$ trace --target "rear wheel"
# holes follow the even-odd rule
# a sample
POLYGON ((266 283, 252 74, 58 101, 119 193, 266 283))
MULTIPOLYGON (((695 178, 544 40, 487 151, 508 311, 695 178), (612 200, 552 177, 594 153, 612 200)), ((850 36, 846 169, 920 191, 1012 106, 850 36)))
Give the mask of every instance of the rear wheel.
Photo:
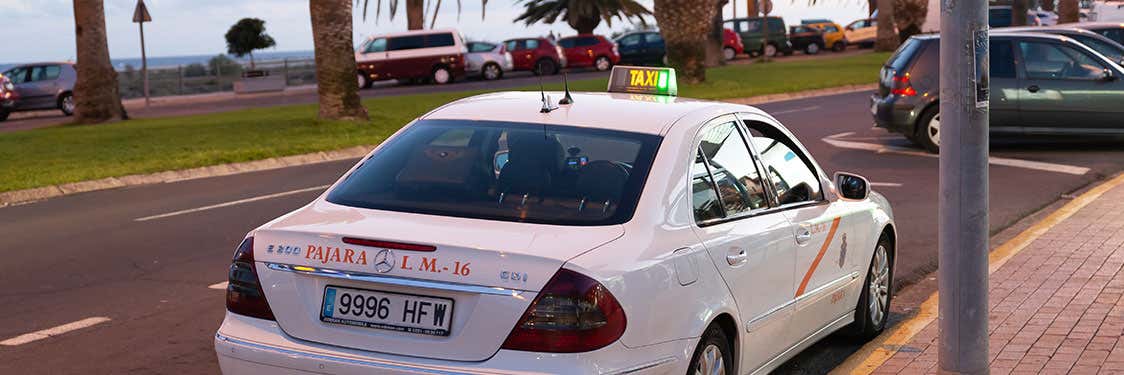
POLYGON ((920 146, 930 153, 939 153, 940 127, 940 122, 939 105, 934 105, 924 112, 917 123, 913 140, 920 146))
POLYGON ((452 73, 447 67, 443 66, 437 66, 433 71, 431 75, 431 79, 433 83, 440 84, 446 84, 452 81, 452 73))
POLYGON ((686 375, 722 375, 731 374, 733 369, 732 354, 727 337, 718 325, 712 325, 707 329, 695 350, 686 375))
POLYGON ((845 50, 846 48, 846 42, 844 41, 836 41, 832 46, 832 50, 835 52, 841 52, 845 50))
POLYGON ((816 43, 810 43, 805 47, 804 52, 809 55, 814 55, 819 53, 820 51, 820 46, 816 43))
POLYGON ((726 46, 723 50, 723 55, 724 59, 728 61, 731 60, 735 59, 736 55, 736 51, 732 48, 726 46))
POLYGON ((371 85, 371 81, 367 78, 366 74, 362 72, 358 72, 357 75, 357 81, 359 89, 365 89, 370 87, 371 85))
POLYGON ((495 80, 501 78, 503 74, 503 72, 499 65, 494 63, 487 63, 482 69, 482 78, 485 80, 495 80))
POLYGON ((594 66, 597 71, 604 71, 609 70, 612 66, 611 60, 607 57, 603 56, 599 56, 594 62, 594 66))
POLYGON ((59 109, 67 116, 72 116, 74 113, 76 105, 73 95, 70 93, 65 93, 59 98, 58 105, 59 109))
POLYGON ((536 75, 553 75, 558 73, 558 69, 557 64, 553 61, 549 59, 541 59, 536 62, 533 72, 536 75))
POLYGON ((5 110, 0 110, 0 122, 5 121, 8 117, 10 113, 11 112, 9 112, 5 110))
POLYGON ((893 260, 890 251, 892 246, 891 241, 884 235, 879 241, 876 246, 856 309, 855 321, 850 328, 850 333, 857 337, 868 340, 880 334, 885 328, 889 311, 889 307, 892 297, 891 292, 893 272, 893 260))
POLYGON ((778 51, 777 47, 773 44, 767 44, 764 48, 763 54, 767 57, 774 57, 776 56, 778 51))

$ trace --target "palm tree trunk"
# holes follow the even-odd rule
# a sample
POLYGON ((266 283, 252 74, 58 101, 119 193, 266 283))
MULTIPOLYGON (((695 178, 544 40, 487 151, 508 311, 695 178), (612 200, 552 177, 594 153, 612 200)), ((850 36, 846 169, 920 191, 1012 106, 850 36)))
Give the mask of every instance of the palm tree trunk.
POLYGON ((352 13, 351 0, 309 0, 314 44, 315 61, 319 100, 319 118, 324 119, 367 120, 367 112, 360 102, 356 77, 357 69, 353 48, 352 33, 352 13))
POLYGON ((1027 25, 1027 0, 1012 0, 1012 26, 1023 26, 1027 25))
POLYGON ((1050 12, 1055 10, 1055 5, 1054 0, 1041 0, 1039 4, 1041 6, 1042 10, 1050 12))
POLYGON ((899 37, 894 30, 894 13, 893 0, 878 0, 878 6, 877 29, 877 35, 875 43, 875 51, 893 51, 898 47, 899 41, 899 37))
POLYGON ((719 0, 715 2, 716 10, 711 22, 711 29, 708 33, 707 37, 706 64, 709 67, 719 66, 725 64, 723 53, 723 38, 724 40, 722 10, 724 6, 730 0, 719 0))
POLYGON ((116 72, 113 68, 108 52, 103 0, 73 0, 75 22, 77 62, 76 66, 77 78, 74 89, 74 97, 76 106, 75 119, 77 123, 88 124, 127 119, 127 115, 121 103, 116 72))
POLYGON ((1058 0, 1057 6, 1059 18, 1058 22, 1059 24, 1066 23, 1074 23, 1079 21, 1079 9, 1078 0, 1058 0))
POLYGON ((585 17, 579 17, 571 16, 567 21, 568 24, 578 32, 578 34, 592 34, 601 21, 601 17, 597 14, 585 17))
POLYGON ((716 0, 655 0, 653 10, 666 44, 667 58, 670 65, 678 71, 678 78, 687 83, 697 83, 705 81, 706 75, 706 51, 707 35, 711 28, 711 22, 716 8, 714 4, 716 0))
POLYGON ((406 12, 407 16, 408 30, 419 30, 424 28, 425 10, 424 5, 424 0, 406 0, 406 12))

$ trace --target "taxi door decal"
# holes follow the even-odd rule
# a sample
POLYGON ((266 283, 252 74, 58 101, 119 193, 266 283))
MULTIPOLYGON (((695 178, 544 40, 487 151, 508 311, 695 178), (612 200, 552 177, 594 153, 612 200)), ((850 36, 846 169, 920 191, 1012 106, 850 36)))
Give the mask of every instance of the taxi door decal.
POLYGON ((827 236, 816 257, 809 268, 806 272, 796 293, 794 298, 799 297, 803 294, 811 277, 825 254, 826 250, 828 249, 840 223, 842 217, 837 217, 833 220, 827 236))

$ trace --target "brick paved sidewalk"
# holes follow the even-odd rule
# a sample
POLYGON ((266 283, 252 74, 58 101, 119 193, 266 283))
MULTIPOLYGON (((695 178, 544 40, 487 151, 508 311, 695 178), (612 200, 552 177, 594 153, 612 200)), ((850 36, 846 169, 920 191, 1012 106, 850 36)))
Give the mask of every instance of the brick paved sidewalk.
MULTIPOLYGON (((1051 228, 1010 259, 990 276, 990 362, 992 374, 1067 374, 1124 374, 1124 232, 1124 183, 1109 190, 1089 204, 1051 228)), ((932 321, 915 336, 875 370, 874 374, 898 374, 936 373, 937 368, 937 321, 932 321)))

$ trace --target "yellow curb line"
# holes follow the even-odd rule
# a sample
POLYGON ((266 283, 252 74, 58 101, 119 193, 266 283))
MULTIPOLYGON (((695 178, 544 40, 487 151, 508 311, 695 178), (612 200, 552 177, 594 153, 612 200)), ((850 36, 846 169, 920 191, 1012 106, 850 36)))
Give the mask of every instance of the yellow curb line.
MULTIPOLYGON (((913 337, 937 318, 938 304, 938 292, 934 293, 924 301, 915 315, 900 323, 890 332, 882 335, 865 345, 829 373, 836 374, 869 375, 899 351, 901 347, 909 343, 913 337)), ((993 273, 1013 257, 1052 228, 1094 201, 1106 192, 1124 183, 1124 173, 1093 188, 1077 197, 989 253, 989 274, 993 273)))

